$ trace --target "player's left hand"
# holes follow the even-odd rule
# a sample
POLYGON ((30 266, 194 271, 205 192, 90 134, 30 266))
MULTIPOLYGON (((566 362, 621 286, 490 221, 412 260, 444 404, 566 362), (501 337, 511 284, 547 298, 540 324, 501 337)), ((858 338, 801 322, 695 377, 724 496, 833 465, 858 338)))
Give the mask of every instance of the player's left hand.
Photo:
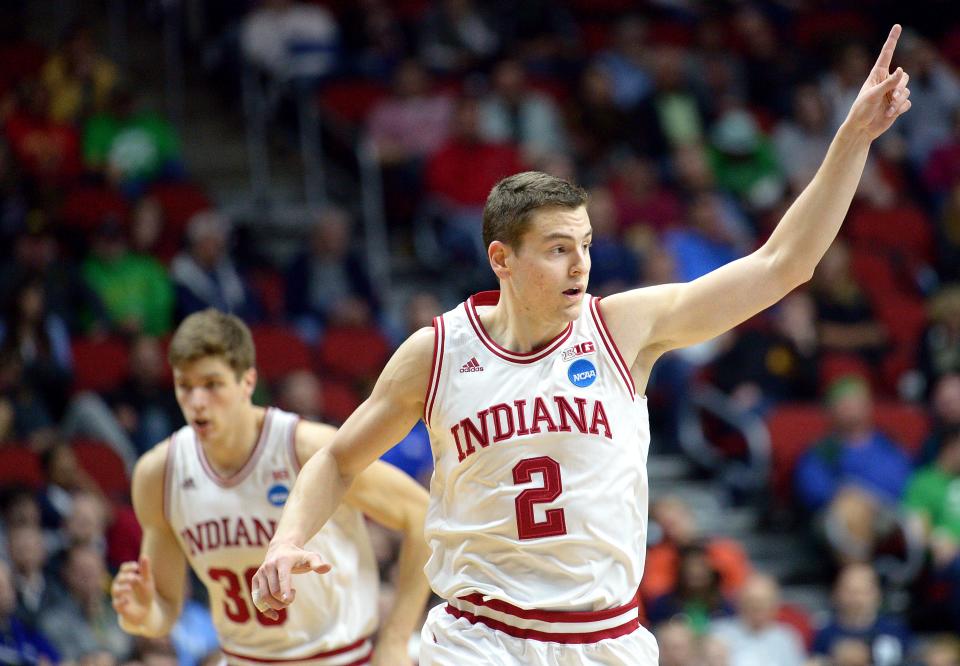
POLYGON ((902 27, 896 23, 892 28, 873 68, 863 85, 848 114, 846 123, 855 129, 862 132, 871 140, 883 134, 899 116, 908 111, 912 103, 908 100, 911 91, 907 87, 909 76, 899 67, 891 74, 889 69, 902 27))
POLYGON ((385 637, 381 637, 375 646, 371 662, 371 666, 410 666, 412 662, 409 655, 408 648, 408 641, 401 639, 393 639, 385 637))

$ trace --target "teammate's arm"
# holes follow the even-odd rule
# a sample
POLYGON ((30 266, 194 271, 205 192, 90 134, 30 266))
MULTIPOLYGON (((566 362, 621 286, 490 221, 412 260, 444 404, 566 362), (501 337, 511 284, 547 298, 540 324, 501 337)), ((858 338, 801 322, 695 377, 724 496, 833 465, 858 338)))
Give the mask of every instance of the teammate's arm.
POLYGON ((183 600, 186 560, 163 512, 164 498, 164 477, 168 446, 166 442, 155 447, 141 458, 134 470, 132 485, 132 496, 134 508, 143 532, 139 561, 123 563, 111 587, 113 607, 117 611, 121 628, 128 633, 151 637, 163 636, 169 633, 179 616, 183 600))
MULTIPOLYGON (((381 622, 375 655, 385 663, 398 664, 405 660, 409 637, 417 627, 429 595, 429 586, 422 570, 430 554, 424 538, 424 523, 429 497, 423 488, 405 473, 382 461, 375 461, 358 475, 342 500, 388 529, 404 533, 398 565, 395 600, 389 616, 381 622)), ((331 442, 337 429, 325 424, 302 421, 298 426, 296 444, 298 458, 302 465, 319 450, 331 442)))
POLYGON ((434 338, 433 329, 424 328, 414 334, 403 343, 387 364, 368 399, 364 401, 337 432, 329 446, 321 448, 303 467, 290 494, 264 561, 253 580, 254 603, 268 616, 276 616, 275 611, 288 605, 295 599, 290 574, 311 571, 322 573, 330 569, 315 553, 309 553, 301 548, 326 522, 333 513, 356 476, 406 435, 421 416, 432 362, 434 338))
POLYGON ((665 351, 707 340, 731 328, 771 305, 811 277, 815 267, 835 238, 860 180, 871 142, 890 127, 897 117, 910 109, 908 77, 899 67, 891 76, 889 68, 901 27, 894 25, 874 67, 834 139, 821 166, 811 182, 790 207, 766 243, 756 251, 689 283, 664 285, 634 290, 610 296, 602 301, 601 310, 615 339, 628 362, 642 361, 644 353, 653 358, 665 351))

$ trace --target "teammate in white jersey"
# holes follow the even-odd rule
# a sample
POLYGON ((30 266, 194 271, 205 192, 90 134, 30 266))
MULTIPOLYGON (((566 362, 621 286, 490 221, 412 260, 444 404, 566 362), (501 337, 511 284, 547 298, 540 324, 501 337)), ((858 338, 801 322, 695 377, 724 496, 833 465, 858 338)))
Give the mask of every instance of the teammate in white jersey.
POLYGON ((857 186, 872 141, 910 107, 906 74, 888 71, 901 27, 894 25, 880 55, 812 182, 792 205, 768 241, 755 252, 694 281, 632 290, 598 300, 587 296, 591 233, 583 190, 540 172, 514 175, 496 184, 485 205, 483 231, 489 262, 500 283, 499 295, 479 295, 410 337, 389 361, 370 397, 340 429, 333 442, 306 465, 291 494, 265 560, 253 581, 262 606, 275 614, 293 601, 292 573, 321 564, 322 558, 303 545, 326 522, 355 478, 421 417, 430 426, 435 463, 426 529, 432 553, 426 569, 434 590, 448 602, 432 610, 421 634, 421 665, 492 665, 657 664, 656 644, 637 621, 636 593, 640 581, 646 528, 646 474, 647 420, 643 395, 652 364, 664 352, 712 338, 768 307, 808 279, 836 235, 857 186))
POLYGON ((336 429, 323 424, 307 422, 279 409, 255 407, 250 400, 256 383, 255 352, 249 329, 236 317, 210 309, 187 317, 171 339, 169 356, 174 375, 176 397, 188 424, 143 456, 134 472, 132 491, 134 507, 144 532, 139 561, 123 563, 111 589, 115 606, 125 631, 146 636, 167 635, 180 613, 186 561, 209 591, 211 611, 223 653, 230 664, 305 663, 335 666, 372 663, 387 666, 409 664, 407 642, 417 627, 430 589, 421 571, 428 552, 422 534, 428 494, 416 483, 394 467, 380 461, 363 471, 328 524, 309 543, 310 549, 322 555, 324 563, 298 585, 298 606, 268 619, 251 604, 249 586, 280 517, 282 506, 302 464, 330 441, 336 429), (378 570, 362 514, 405 535, 398 567, 396 603, 380 627, 375 650, 371 638, 377 630, 378 570))

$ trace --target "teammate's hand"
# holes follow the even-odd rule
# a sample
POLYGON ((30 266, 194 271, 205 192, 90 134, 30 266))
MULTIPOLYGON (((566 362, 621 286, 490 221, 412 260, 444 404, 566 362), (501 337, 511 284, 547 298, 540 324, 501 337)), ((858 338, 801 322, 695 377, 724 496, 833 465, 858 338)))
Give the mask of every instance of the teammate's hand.
POLYGON ((376 643, 370 664, 370 666, 408 666, 412 664, 408 650, 408 641, 400 639, 394 640, 386 638, 382 638, 376 643))
POLYGON ((119 570, 111 586, 111 594, 113 607, 123 621, 134 626, 141 626, 148 617, 155 594, 155 585, 149 558, 141 556, 138 562, 130 561, 122 563, 119 570))
POLYGON ((292 585, 291 575, 310 572, 325 573, 331 569, 330 565, 323 563, 319 555, 289 544, 270 543, 264 562, 253 577, 252 600, 257 609, 271 619, 278 619, 278 611, 290 605, 295 600, 295 590, 292 585))
POLYGON ((872 140, 887 130, 899 116, 909 110, 911 104, 909 100, 910 90, 906 87, 910 77, 899 67, 891 75, 889 68, 901 31, 900 25, 896 24, 892 28, 874 66, 862 87, 848 114, 847 121, 851 126, 863 132, 872 140))

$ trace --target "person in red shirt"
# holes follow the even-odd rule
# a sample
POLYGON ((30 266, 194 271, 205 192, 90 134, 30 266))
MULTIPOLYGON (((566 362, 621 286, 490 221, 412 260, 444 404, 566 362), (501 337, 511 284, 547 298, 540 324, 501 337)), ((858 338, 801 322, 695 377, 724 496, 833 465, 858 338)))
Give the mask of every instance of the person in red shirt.
POLYGON ((39 186, 61 186, 67 184, 79 175, 81 168, 80 161, 79 140, 76 130, 70 125, 52 120, 48 115, 49 93, 42 83, 35 81, 26 84, 20 92, 16 110, 5 120, 4 133, 19 164, 39 186))

